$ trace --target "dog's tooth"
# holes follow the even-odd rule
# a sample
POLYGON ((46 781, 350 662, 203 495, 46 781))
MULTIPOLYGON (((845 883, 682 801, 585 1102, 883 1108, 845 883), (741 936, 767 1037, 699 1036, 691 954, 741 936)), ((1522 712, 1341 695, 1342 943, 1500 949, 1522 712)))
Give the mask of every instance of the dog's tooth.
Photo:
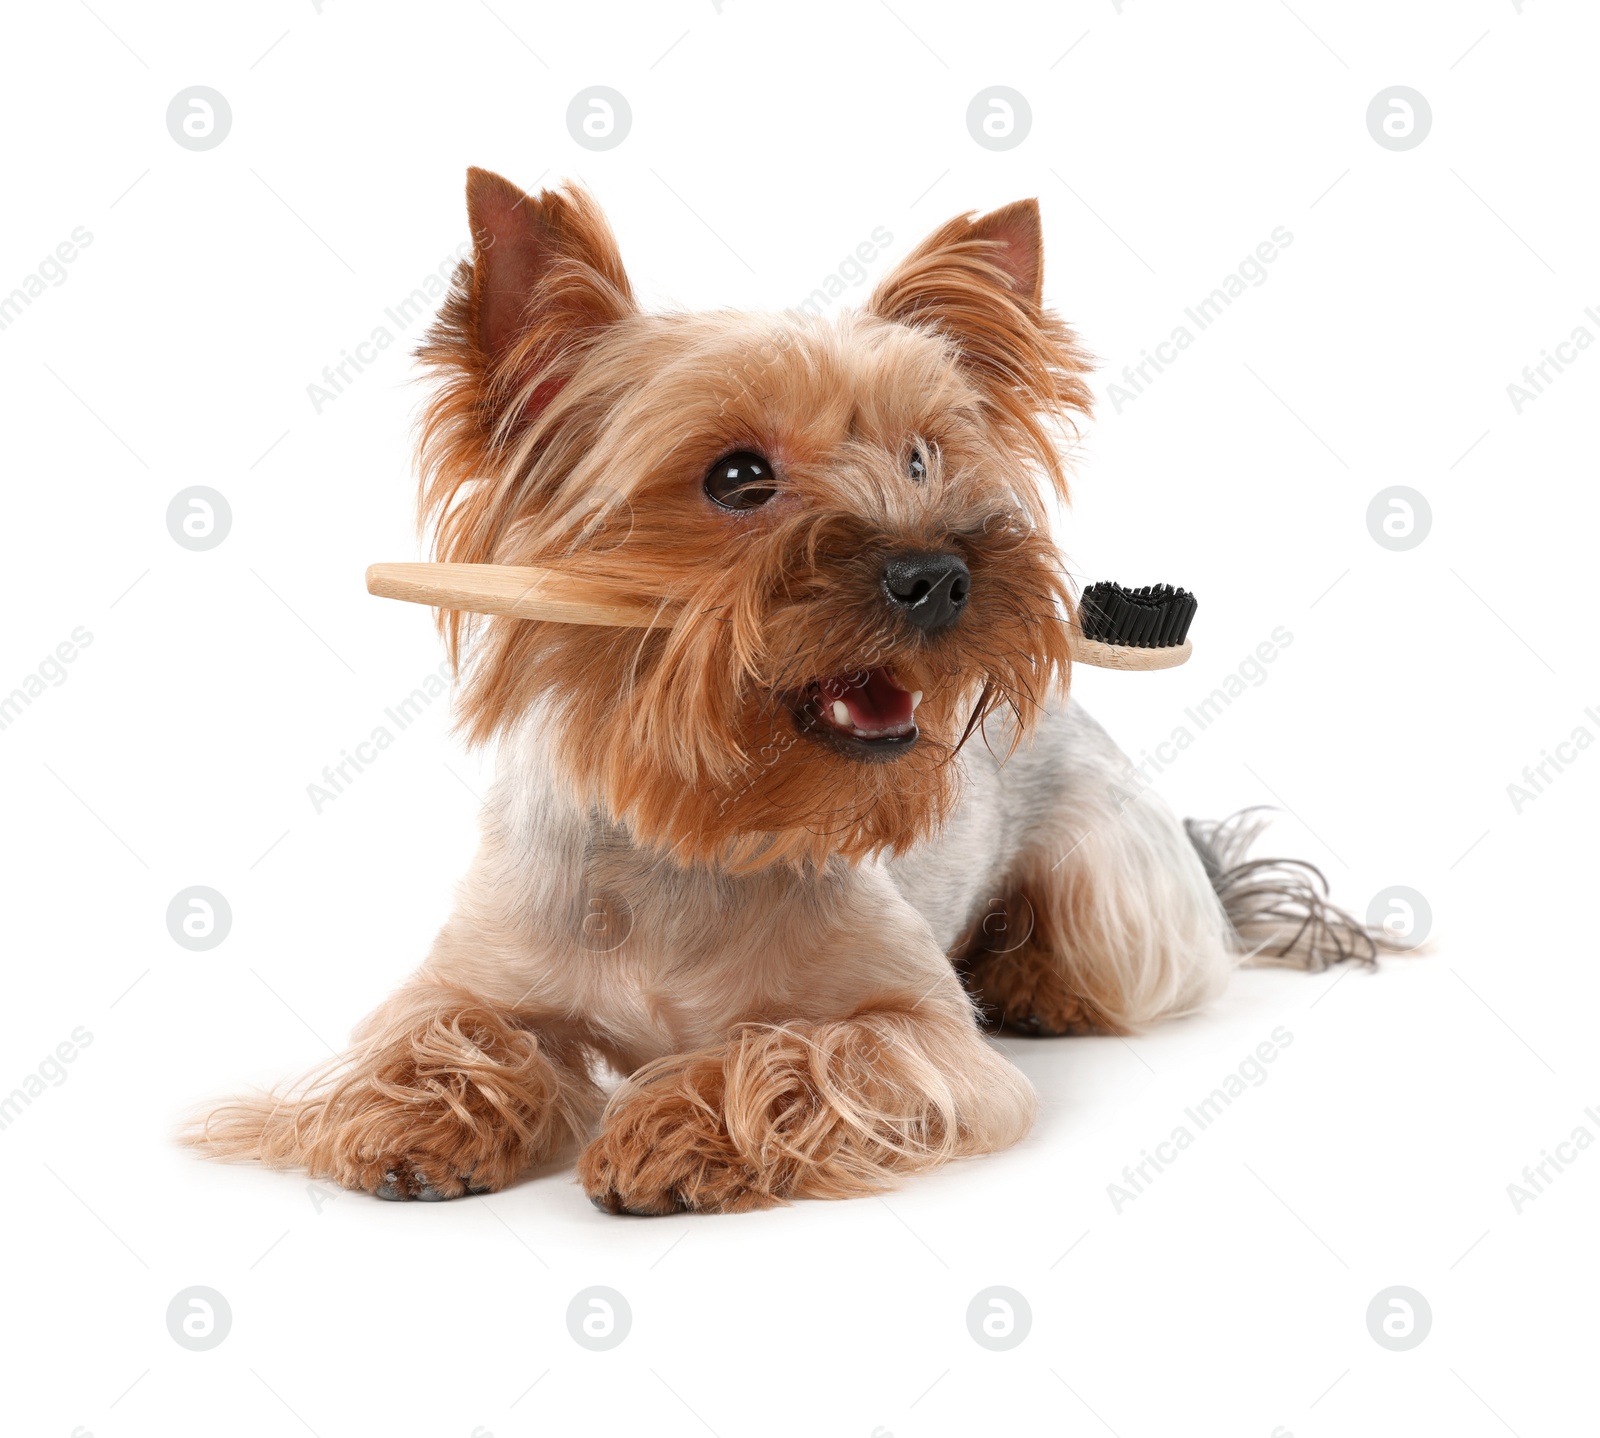
POLYGON ((921 702, 923 698, 923 691, 913 691, 910 697, 910 703, 911 711, 914 713, 921 702))
POLYGON ((841 700, 834 700, 831 712, 835 723, 842 727, 848 728, 853 727, 848 706, 841 700))

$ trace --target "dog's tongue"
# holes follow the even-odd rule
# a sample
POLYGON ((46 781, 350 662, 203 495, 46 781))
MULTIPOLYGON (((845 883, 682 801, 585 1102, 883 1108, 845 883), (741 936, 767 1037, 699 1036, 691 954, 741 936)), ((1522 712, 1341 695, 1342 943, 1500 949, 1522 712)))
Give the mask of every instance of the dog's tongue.
POLYGON ((909 724, 913 714, 912 695, 900 687, 884 668, 876 668, 861 676, 829 680, 822 687, 828 701, 843 700, 857 729, 869 731, 892 729, 909 724))

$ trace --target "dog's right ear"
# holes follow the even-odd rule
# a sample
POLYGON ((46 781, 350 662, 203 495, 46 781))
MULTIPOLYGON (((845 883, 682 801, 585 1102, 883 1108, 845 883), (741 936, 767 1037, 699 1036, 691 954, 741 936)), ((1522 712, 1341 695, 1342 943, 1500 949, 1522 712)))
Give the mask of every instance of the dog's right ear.
MULTIPOLYGON (((442 561, 488 563, 517 506, 519 492, 514 475, 485 482, 529 434, 578 370, 593 341, 637 308, 616 244, 599 207, 580 187, 569 185, 530 196, 500 176, 477 168, 468 170, 466 193, 473 248, 472 259, 462 262, 417 356, 437 381, 422 422, 421 452, 420 522, 439 517, 435 552, 442 561)), ((455 644, 460 616, 440 614, 455 644)))
POLYGON ((620 318, 634 308, 632 292, 613 236, 599 208, 583 190, 574 186, 529 196, 502 176, 474 167, 468 171, 466 197, 474 249, 471 286, 472 334, 485 360, 495 367, 520 359, 519 368, 550 358, 549 348, 620 318))
POLYGON ((505 436, 533 421, 565 381, 564 356, 575 355, 593 335, 634 310, 633 294, 613 236, 598 206, 580 187, 568 186, 530 196, 496 173, 474 168, 468 170, 466 194, 474 257, 458 269, 456 281, 420 354, 424 362, 446 372, 450 386, 475 390, 489 428, 505 436))

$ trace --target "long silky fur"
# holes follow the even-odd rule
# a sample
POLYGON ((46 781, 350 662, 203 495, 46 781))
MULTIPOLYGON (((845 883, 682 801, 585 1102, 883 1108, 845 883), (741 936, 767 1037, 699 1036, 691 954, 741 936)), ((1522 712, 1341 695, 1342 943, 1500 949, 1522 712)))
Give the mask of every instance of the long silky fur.
POLYGON ((879 1191, 902 1174, 1016 1142, 1034 1113, 1027 1079, 978 1033, 972 1005, 1024 1032, 1131 1032, 1204 1005, 1243 959, 1308 965, 1370 955, 1371 937, 1329 902, 1314 869, 1246 857, 1256 819, 1185 830, 1154 794, 1129 802, 1132 767, 1099 725, 1064 698, 1071 596, 1049 535, 1047 506, 1067 485, 1056 442, 1089 407, 1085 358, 1066 326, 1042 308, 1038 209, 1029 202, 950 221, 890 273, 864 311, 826 322, 788 316, 641 313, 599 209, 575 188, 529 197, 500 177, 472 171, 467 192, 476 243, 420 353, 436 387, 422 424, 419 517, 439 560, 602 571, 641 598, 680 606, 669 628, 627 631, 440 614, 469 738, 501 745, 477 855, 422 968, 359 1029, 350 1051, 296 1086, 221 1106, 186 1135, 210 1155, 298 1167, 386 1198, 438 1198, 503 1186, 592 1133, 578 1172, 591 1200, 613 1212, 727 1211, 879 1191), (923 694, 915 746, 881 765, 843 756, 809 732, 813 682, 879 667, 923 694), (895 617, 881 588, 887 555, 928 550, 961 555, 973 579, 962 621, 932 638, 895 617), (766 453, 781 479, 771 503, 745 513, 718 509, 700 488, 707 466, 738 448, 766 453), (1030 924, 997 944, 982 923, 996 892, 1030 924), (593 1074, 603 1062, 624 1078, 605 1105, 593 1074))
POLYGON ((525 313, 521 338, 499 357, 483 353, 476 263, 465 263, 419 356, 437 382, 422 428, 420 514, 442 562, 544 565, 606 574, 622 589, 682 606, 669 630, 611 631, 441 612, 439 621, 456 664, 473 638, 460 704, 461 725, 475 744, 511 729, 540 702, 559 725, 563 773, 575 792, 625 823, 635 839, 683 860, 737 869, 778 862, 804 865, 913 846, 940 826, 958 795, 952 755, 998 709, 1010 712, 1013 739, 1027 735, 1045 699, 1067 683, 1070 591, 1049 537, 1039 478, 1066 492, 1054 434, 1089 405, 1084 359, 1067 328, 1007 283, 988 233, 965 216, 942 228, 881 286, 868 312, 833 325, 758 315, 645 315, 637 312, 605 221, 579 191, 549 195, 590 260, 562 257, 525 313), (846 765, 795 733, 791 703, 811 680, 882 664, 925 695, 917 751, 890 767, 846 765), (954 545, 973 571, 972 601, 960 632, 933 643, 886 627, 877 575, 883 551, 954 545), (745 517, 731 565, 729 527, 708 513, 697 482, 712 459, 744 444, 776 452, 791 502, 745 517), (869 441, 909 417, 946 426, 920 490, 869 441), (766 415, 812 416, 818 442, 771 434, 766 415), (864 442, 837 445, 839 423, 860 423, 864 442), (865 393, 881 413, 851 415, 865 393))
POLYGON ((880 1191, 904 1175, 939 1165, 959 1155, 988 1152, 1010 1145, 1026 1132, 1036 1107, 1032 1091, 1001 1063, 974 1065, 971 1044, 958 1029, 902 1013, 869 1013, 829 1024, 746 1025, 719 1050, 675 1055, 642 1068, 613 1094, 603 1119, 603 1136, 580 1160, 580 1179, 612 1211, 663 1212, 679 1208, 739 1211, 797 1198, 837 1198, 880 1191), (650 1208, 638 1208, 640 1192, 660 1196, 650 1208))
POLYGON ((1399 952, 1382 931, 1367 926, 1330 900, 1326 877, 1314 864, 1296 859, 1248 857, 1256 841, 1271 821, 1271 809, 1260 805, 1219 821, 1185 820, 1186 829, 1227 915, 1242 961, 1257 966, 1277 965, 1317 972, 1344 961, 1374 966, 1380 952, 1399 952))
POLYGON ((459 988, 428 986, 389 1003, 363 1025, 351 1050, 284 1090, 247 1095, 198 1116, 179 1136, 217 1159, 256 1159, 271 1167, 298 1167, 353 1187, 376 1188, 385 1182, 452 1198, 469 1185, 497 1189, 536 1164, 570 1150, 590 1129, 603 1101, 581 1048, 532 1031, 536 1016, 498 1010, 459 988), (407 1174, 391 1172, 397 1153, 422 1155, 407 1174))

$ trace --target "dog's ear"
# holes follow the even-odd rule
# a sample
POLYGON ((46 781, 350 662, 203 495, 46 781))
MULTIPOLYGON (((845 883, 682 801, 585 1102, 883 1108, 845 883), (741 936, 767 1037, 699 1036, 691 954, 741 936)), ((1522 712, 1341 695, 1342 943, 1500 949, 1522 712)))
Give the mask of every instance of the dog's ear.
MULTIPOLYGON (((571 185, 530 196, 497 174, 474 168, 467 172, 467 201, 474 255, 457 267, 451 287, 417 354, 437 381, 422 423, 420 522, 439 519, 435 550, 441 561, 488 563, 519 502, 520 489, 504 462, 526 443, 538 444, 538 421, 555 417, 552 405, 572 380, 595 341, 637 308, 614 238, 598 206, 582 189, 571 185)), ((440 612, 454 650, 462 626, 459 612, 440 612)))
POLYGON ((496 368, 513 359, 538 362, 540 349, 610 323, 633 309, 633 295, 613 236, 599 208, 584 191, 574 186, 530 196, 501 176, 474 167, 468 171, 466 194, 474 251, 470 292, 471 334, 485 359, 496 368))
POLYGON ((1091 364, 1065 323, 1042 306, 1043 240, 1037 200, 1018 201, 981 216, 959 215, 932 233, 879 284, 869 303, 869 312, 892 321, 933 329, 955 344, 962 362, 993 398, 997 415, 1039 458, 1060 488, 1065 484, 1045 423, 1091 412, 1092 397, 1084 378, 1091 364))
POLYGON ((1042 297, 1043 251, 1041 220, 1036 199, 1018 201, 979 217, 970 213, 956 217, 932 233, 879 284, 869 304, 871 311, 885 318, 911 323, 926 319, 938 323, 956 339, 979 339, 1012 309, 1019 312, 1016 318, 1031 318, 1038 313, 1042 297))
POLYGON ((990 260, 1004 275, 1012 292, 1035 309, 1039 307, 1042 297, 1043 267, 1043 238, 1040 211, 1036 198, 1014 202, 971 221, 967 239, 986 241, 991 243, 990 260))

